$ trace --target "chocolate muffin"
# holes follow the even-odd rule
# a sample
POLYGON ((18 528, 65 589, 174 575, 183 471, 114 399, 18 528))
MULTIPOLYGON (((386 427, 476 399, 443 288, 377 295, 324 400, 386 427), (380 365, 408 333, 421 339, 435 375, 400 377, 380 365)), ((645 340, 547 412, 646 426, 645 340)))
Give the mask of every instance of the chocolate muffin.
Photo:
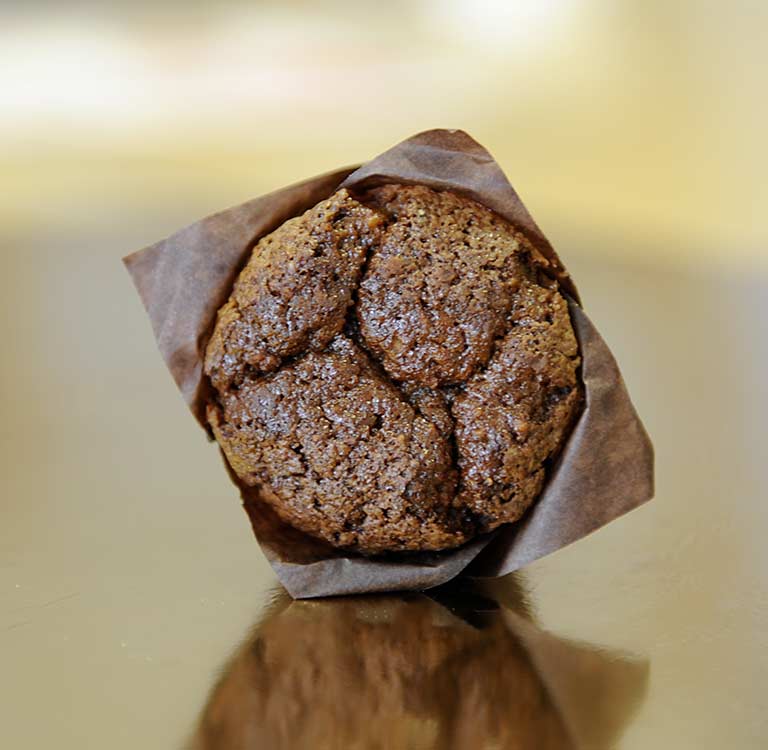
POLYGON ((388 185, 355 197, 342 189, 301 216, 290 220, 258 242, 219 315, 206 352, 205 370, 214 393, 206 415, 235 475, 291 526, 336 546, 368 554, 448 549, 520 517, 541 491, 548 465, 560 450, 582 402, 578 349, 565 300, 554 281, 543 273, 535 247, 507 221, 468 198, 419 186, 388 185))

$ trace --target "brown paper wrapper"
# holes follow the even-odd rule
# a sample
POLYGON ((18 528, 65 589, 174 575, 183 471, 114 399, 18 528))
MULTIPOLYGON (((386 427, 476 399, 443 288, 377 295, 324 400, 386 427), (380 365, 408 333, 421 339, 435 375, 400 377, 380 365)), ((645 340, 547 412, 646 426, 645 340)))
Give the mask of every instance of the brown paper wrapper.
POLYGON ((538 250, 546 269, 569 295, 573 325, 581 348, 585 406, 538 500, 521 521, 481 537, 456 550, 396 557, 368 558, 337 550, 283 524, 251 491, 241 487, 244 503, 260 544, 282 584, 296 598, 406 589, 421 590, 442 584, 464 571, 477 576, 497 576, 508 573, 583 537, 653 497, 653 450, 649 439, 633 407, 612 354, 579 304, 578 292, 561 261, 490 154, 464 132, 453 130, 430 130, 408 139, 357 169, 347 168, 279 190, 202 220, 124 260, 149 315, 160 352, 192 412, 206 431, 205 408, 209 387, 202 370, 206 345, 219 307, 225 302, 256 241, 291 217, 300 214, 341 187, 360 189, 386 183, 422 184, 463 194, 494 210, 524 231, 538 250))

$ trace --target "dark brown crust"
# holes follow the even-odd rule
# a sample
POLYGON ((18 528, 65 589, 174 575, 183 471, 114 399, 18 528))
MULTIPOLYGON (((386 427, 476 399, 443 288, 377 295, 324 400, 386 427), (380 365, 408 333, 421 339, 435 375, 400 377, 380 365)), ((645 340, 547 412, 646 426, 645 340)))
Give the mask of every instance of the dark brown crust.
POLYGON ((357 312, 363 339, 392 378, 432 387, 462 383, 489 361, 495 339, 504 333, 521 274, 531 252, 526 239, 514 231, 503 219, 477 204, 448 192, 437 192, 420 185, 404 189, 388 186, 370 192, 370 199, 393 217, 380 250, 374 254, 360 288, 357 312))
POLYGON ((301 216, 291 219, 258 242, 248 263, 239 276, 230 299, 219 311, 216 325, 207 349, 205 371, 216 389, 225 389, 242 380, 246 372, 264 373, 274 371, 284 358, 308 350, 322 350, 341 329, 369 249, 380 238, 383 222, 381 214, 352 199, 346 190, 342 189, 301 216))
POLYGON ((402 550, 441 549, 462 543, 466 537, 449 518, 457 480, 448 443, 431 422, 417 414, 397 390, 371 366, 363 352, 342 334, 322 353, 311 353, 265 377, 245 381, 238 390, 221 395, 221 406, 209 408, 209 421, 234 471, 247 485, 259 487, 262 498, 268 500, 282 518, 303 531, 340 546, 379 552, 395 547, 402 550))
POLYGON ((458 546, 475 534, 518 519, 540 492, 547 463, 558 453, 581 403, 578 352, 565 301, 554 282, 542 274, 529 241, 503 219, 467 198, 418 186, 385 186, 356 199, 343 190, 261 240, 219 315, 204 365, 218 396, 208 409, 208 419, 233 471, 289 524, 334 545, 372 554, 388 551, 435 550, 458 546))
POLYGON ((578 349, 569 318, 566 301, 556 289, 550 289, 526 279, 522 284, 510 319, 512 326, 497 348, 487 368, 469 381, 454 403, 455 432, 461 481, 457 502, 478 514, 481 529, 488 530, 519 519, 540 492, 548 459, 557 454, 581 402, 581 391, 577 382, 578 349))

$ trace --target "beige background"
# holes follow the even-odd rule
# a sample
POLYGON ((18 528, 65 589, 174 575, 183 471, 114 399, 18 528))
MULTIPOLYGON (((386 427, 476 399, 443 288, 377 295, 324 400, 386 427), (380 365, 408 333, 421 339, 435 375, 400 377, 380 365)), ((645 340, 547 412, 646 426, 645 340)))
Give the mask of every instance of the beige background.
POLYGON ((0 493, 0 747, 176 747, 189 732, 217 670, 253 622, 273 581, 216 455, 186 411, 159 357, 119 257, 211 212, 295 180, 367 158, 422 128, 461 126, 493 152, 574 275, 590 313, 619 358, 632 394, 658 449, 658 500, 578 544, 529 567, 524 577, 541 624, 560 635, 631 652, 651 660, 648 698, 621 741, 621 748, 759 748, 768 733, 766 482, 759 474, 767 458, 768 285, 765 80, 768 6, 761 2, 451 1, 441 2, 223 3, 6 3, 0 7, 0 287, 2 354, 0 493))

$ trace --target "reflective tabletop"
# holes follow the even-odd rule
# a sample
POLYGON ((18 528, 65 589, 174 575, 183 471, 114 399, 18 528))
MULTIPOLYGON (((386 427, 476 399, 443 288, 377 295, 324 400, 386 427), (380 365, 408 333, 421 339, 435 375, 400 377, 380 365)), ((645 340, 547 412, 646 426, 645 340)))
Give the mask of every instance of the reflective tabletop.
MULTIPOLYGON (((766 736, 768 682, 765 485, 757 470, 765 463, 766 365, 768 358, 765 308, 768 282, 733 275, 666 271, 581 257, 572 266, 590 310, 622 364, 631 391, 657 447, 658 498, 588 537, 499 581, 457 583, 457 590, 375 598, 289 602, 256 545, 215 450, 194 425, 154 352, 149 335, 114 258, 86 259, 109 283, 84 286, 78 304, 61 305, 65 285, 84 271, 77 244, 51 239, 57 251, 25 270, 7 292, 22 307, 24 292, 42 282, 48 291, 46 307, 28 313, 44 333, 58 385, 48 392, 46 365, 15 382, 4 412, 14 438, 5 442, 0 547, 1 738, 3 747, 134 747, 137 743, 161 747, 482 747, 759 748, 766 736), (126 342, 123 348, 102 348, 112 335, 126 342)), ((28 339, 9 344, 27 356, 38 344, 28 339)))
POLYGON ((648 661, 547 634, 533 623, 522 578, 511 575, 489 587, 461 579, 424 594, 378 595, 294 602, 279 592, 232 657, 209 695, 189 748, 389 747, 408 748, 546 748, 611 747, 644 698, 648 676, 648 661))
POLYGON ((449 2, 211 3, 9 3, 0 8, 0 341, 0 749, 271 748, 516 748, 760 750, 768 745, 768 230, 765 220, 765 4, 580 0, 558 3, 449 2), (369 158, 411 134, 432 127, 462 127, 492 152, 573 275, 590 316, 612 349, 657 452, 657 499, 564 549, 496 581, 458 580, 433 592, 291 602, 260 551, 219 457, 185 407, 155 348, 152 332, 119 258, 205 215, 308 176, 369 158))

